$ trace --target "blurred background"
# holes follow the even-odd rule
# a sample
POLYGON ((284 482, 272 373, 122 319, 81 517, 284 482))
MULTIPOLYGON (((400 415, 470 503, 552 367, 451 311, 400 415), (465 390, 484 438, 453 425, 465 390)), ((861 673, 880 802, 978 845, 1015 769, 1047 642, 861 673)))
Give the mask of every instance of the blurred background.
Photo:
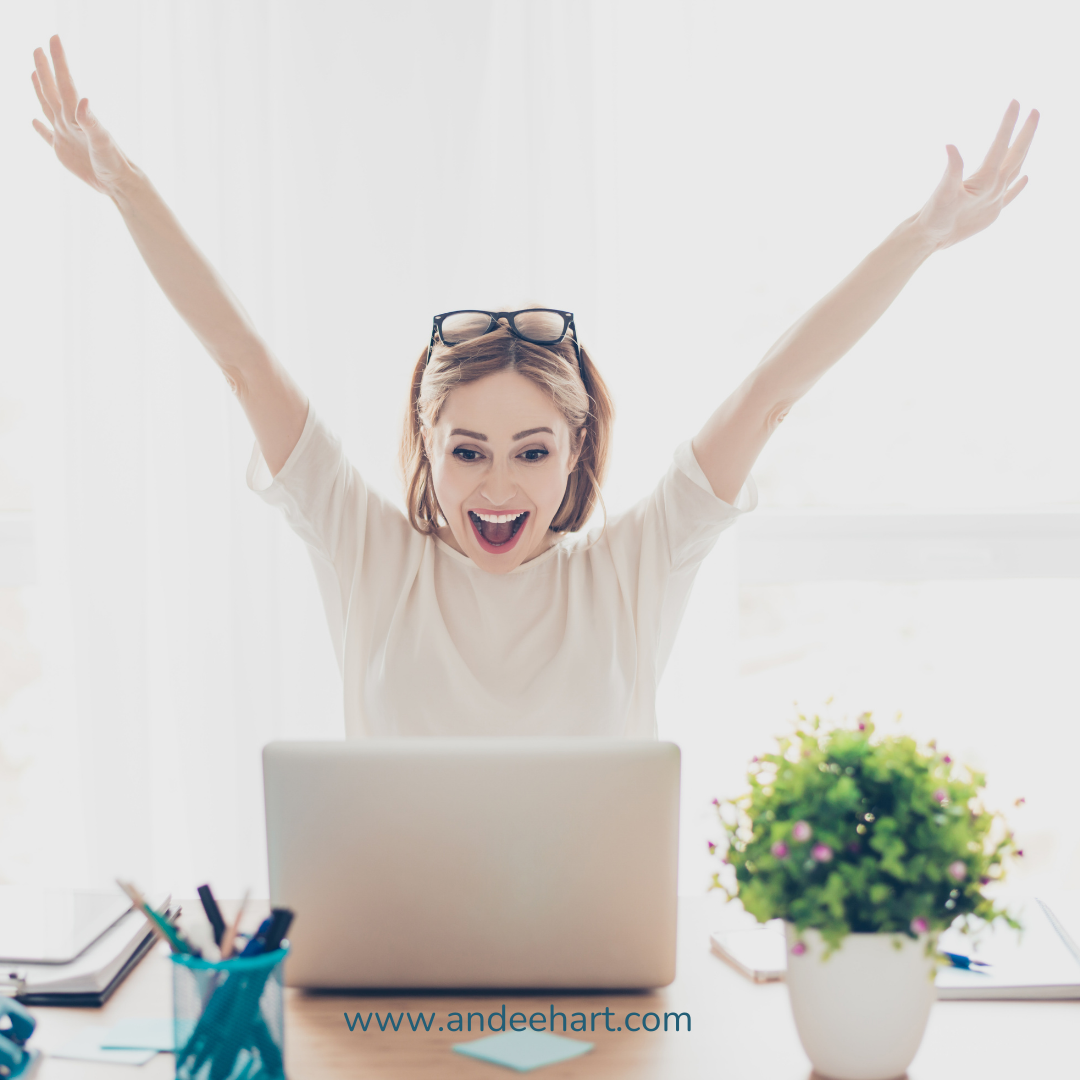
POLYGON ((990 230, 929 260, 877 327, 792 412, 755 467, 762 505, 726 535, 702 571, 660 692, 660 731, 684 748, 681 892, 702 893, 710 876, 711 798, 740 792, 747 763, 802 711, 848 718, 868 710, 884 728, 929 738, 989 774, 991 800, 1009 811, 1026 853, 1020 880, 1080 888, 1080 849, 1075 824, 1080 712, 1074 687, 1080 644, 1080 440, 1075 322, 1079 89, 1072 52, 1078 14, 1060 3, 744 4, 624 0, 249 0, 26 0, 0 8, 0 130, 5 152, 0 280, 0 882, 108 886, 117 874, 183 895, 208 878, 221 896, 267 892, 259 751, 269 738, 341 736, 341 683, 304 546, 243 484, 253 438, 223 379, 155 287, 112 204, 66 173, 33 129, 32 50, 60 32, 81 94, 176 210, 373 485, 400 498, 394 460, 409 368, 426 343, 433 312, 534 301, 568 308, 613 390, 620 413, 606 502, 615 511, 648 494, 672 456, 788 326, 928 197, 944 169, 947 141, 977 168, 1011 97, 1042 112, 1025 192, 990 230))

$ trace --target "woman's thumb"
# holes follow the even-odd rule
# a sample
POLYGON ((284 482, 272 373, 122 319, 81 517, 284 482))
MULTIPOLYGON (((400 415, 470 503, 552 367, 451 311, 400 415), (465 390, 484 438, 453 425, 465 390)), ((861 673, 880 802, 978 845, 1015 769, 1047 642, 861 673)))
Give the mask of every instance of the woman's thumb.
POLYGON ((91 112, 89 106, 88 98, 84 98, 79 101, 76 110, 75 119, 80 128, 89 130, 95 128, 98 123, 97 119, 91 112))

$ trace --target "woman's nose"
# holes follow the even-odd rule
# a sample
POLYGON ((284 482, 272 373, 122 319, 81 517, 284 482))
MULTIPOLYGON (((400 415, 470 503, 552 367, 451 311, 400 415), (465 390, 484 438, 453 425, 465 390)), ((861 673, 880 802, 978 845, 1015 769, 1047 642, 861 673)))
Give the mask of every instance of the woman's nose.
POLYGON ((495 467, 485 478, 480 490, 481 496, 489 503, 495 507, 509 502, 516 495, 516 487, 506 469, 501 467, 495 467))

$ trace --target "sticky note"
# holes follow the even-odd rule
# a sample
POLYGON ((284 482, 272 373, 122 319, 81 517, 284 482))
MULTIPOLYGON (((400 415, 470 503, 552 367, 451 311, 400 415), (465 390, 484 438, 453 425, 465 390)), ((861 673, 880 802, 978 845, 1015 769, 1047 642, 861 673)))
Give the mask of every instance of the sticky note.
POLYGON ((454 1044, 453 1050, 461 1054, 524 1072, 579 1056, 594 1048, 592 1043, 531 1030, 503 1032, 467 1043, 454 1044))
POLYGON ((103 1027, 89 1026, 82 1029, 59 1049, 48 1051, 53 1057, 108 1063, 135 1065, 143 1065, 155 1056, 156 1051, 151 1049, 102 1049, 101 1040, 107 1033, 109 1029, 103 1027))
MULTIPOLYGON (((107 1029, 100 1044, 103 1049, 145 1049, 170 1052, 174 1052, 174 1019, 145 1017, 143 1018, 127 1018, 120 1021, 111 1028, 107 1029)), ((193 1025, 192 1021, 181 1021, 180 1042, 185 1042, 190 1035, 193 1025)))

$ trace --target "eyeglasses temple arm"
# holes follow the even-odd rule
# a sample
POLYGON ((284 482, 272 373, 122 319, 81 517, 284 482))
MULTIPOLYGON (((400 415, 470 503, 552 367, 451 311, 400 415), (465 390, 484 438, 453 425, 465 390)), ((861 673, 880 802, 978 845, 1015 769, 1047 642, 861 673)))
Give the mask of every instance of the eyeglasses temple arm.
POLYGON ((570 317, 568 326, 573 335, 573 339, 575 347, 576 356, 579 369, 579 373, 584 384, 585 379, 585 375, 582 363, 580 345, 577 336, 576 328, 573 317, 570 317))
POLYGON ((437 321, 433 319, 431 336, 429 342, 427 353, 425 360, 425 368, 427 367, 430 361, 431 350, 434 346, 437 332, 437 321))

